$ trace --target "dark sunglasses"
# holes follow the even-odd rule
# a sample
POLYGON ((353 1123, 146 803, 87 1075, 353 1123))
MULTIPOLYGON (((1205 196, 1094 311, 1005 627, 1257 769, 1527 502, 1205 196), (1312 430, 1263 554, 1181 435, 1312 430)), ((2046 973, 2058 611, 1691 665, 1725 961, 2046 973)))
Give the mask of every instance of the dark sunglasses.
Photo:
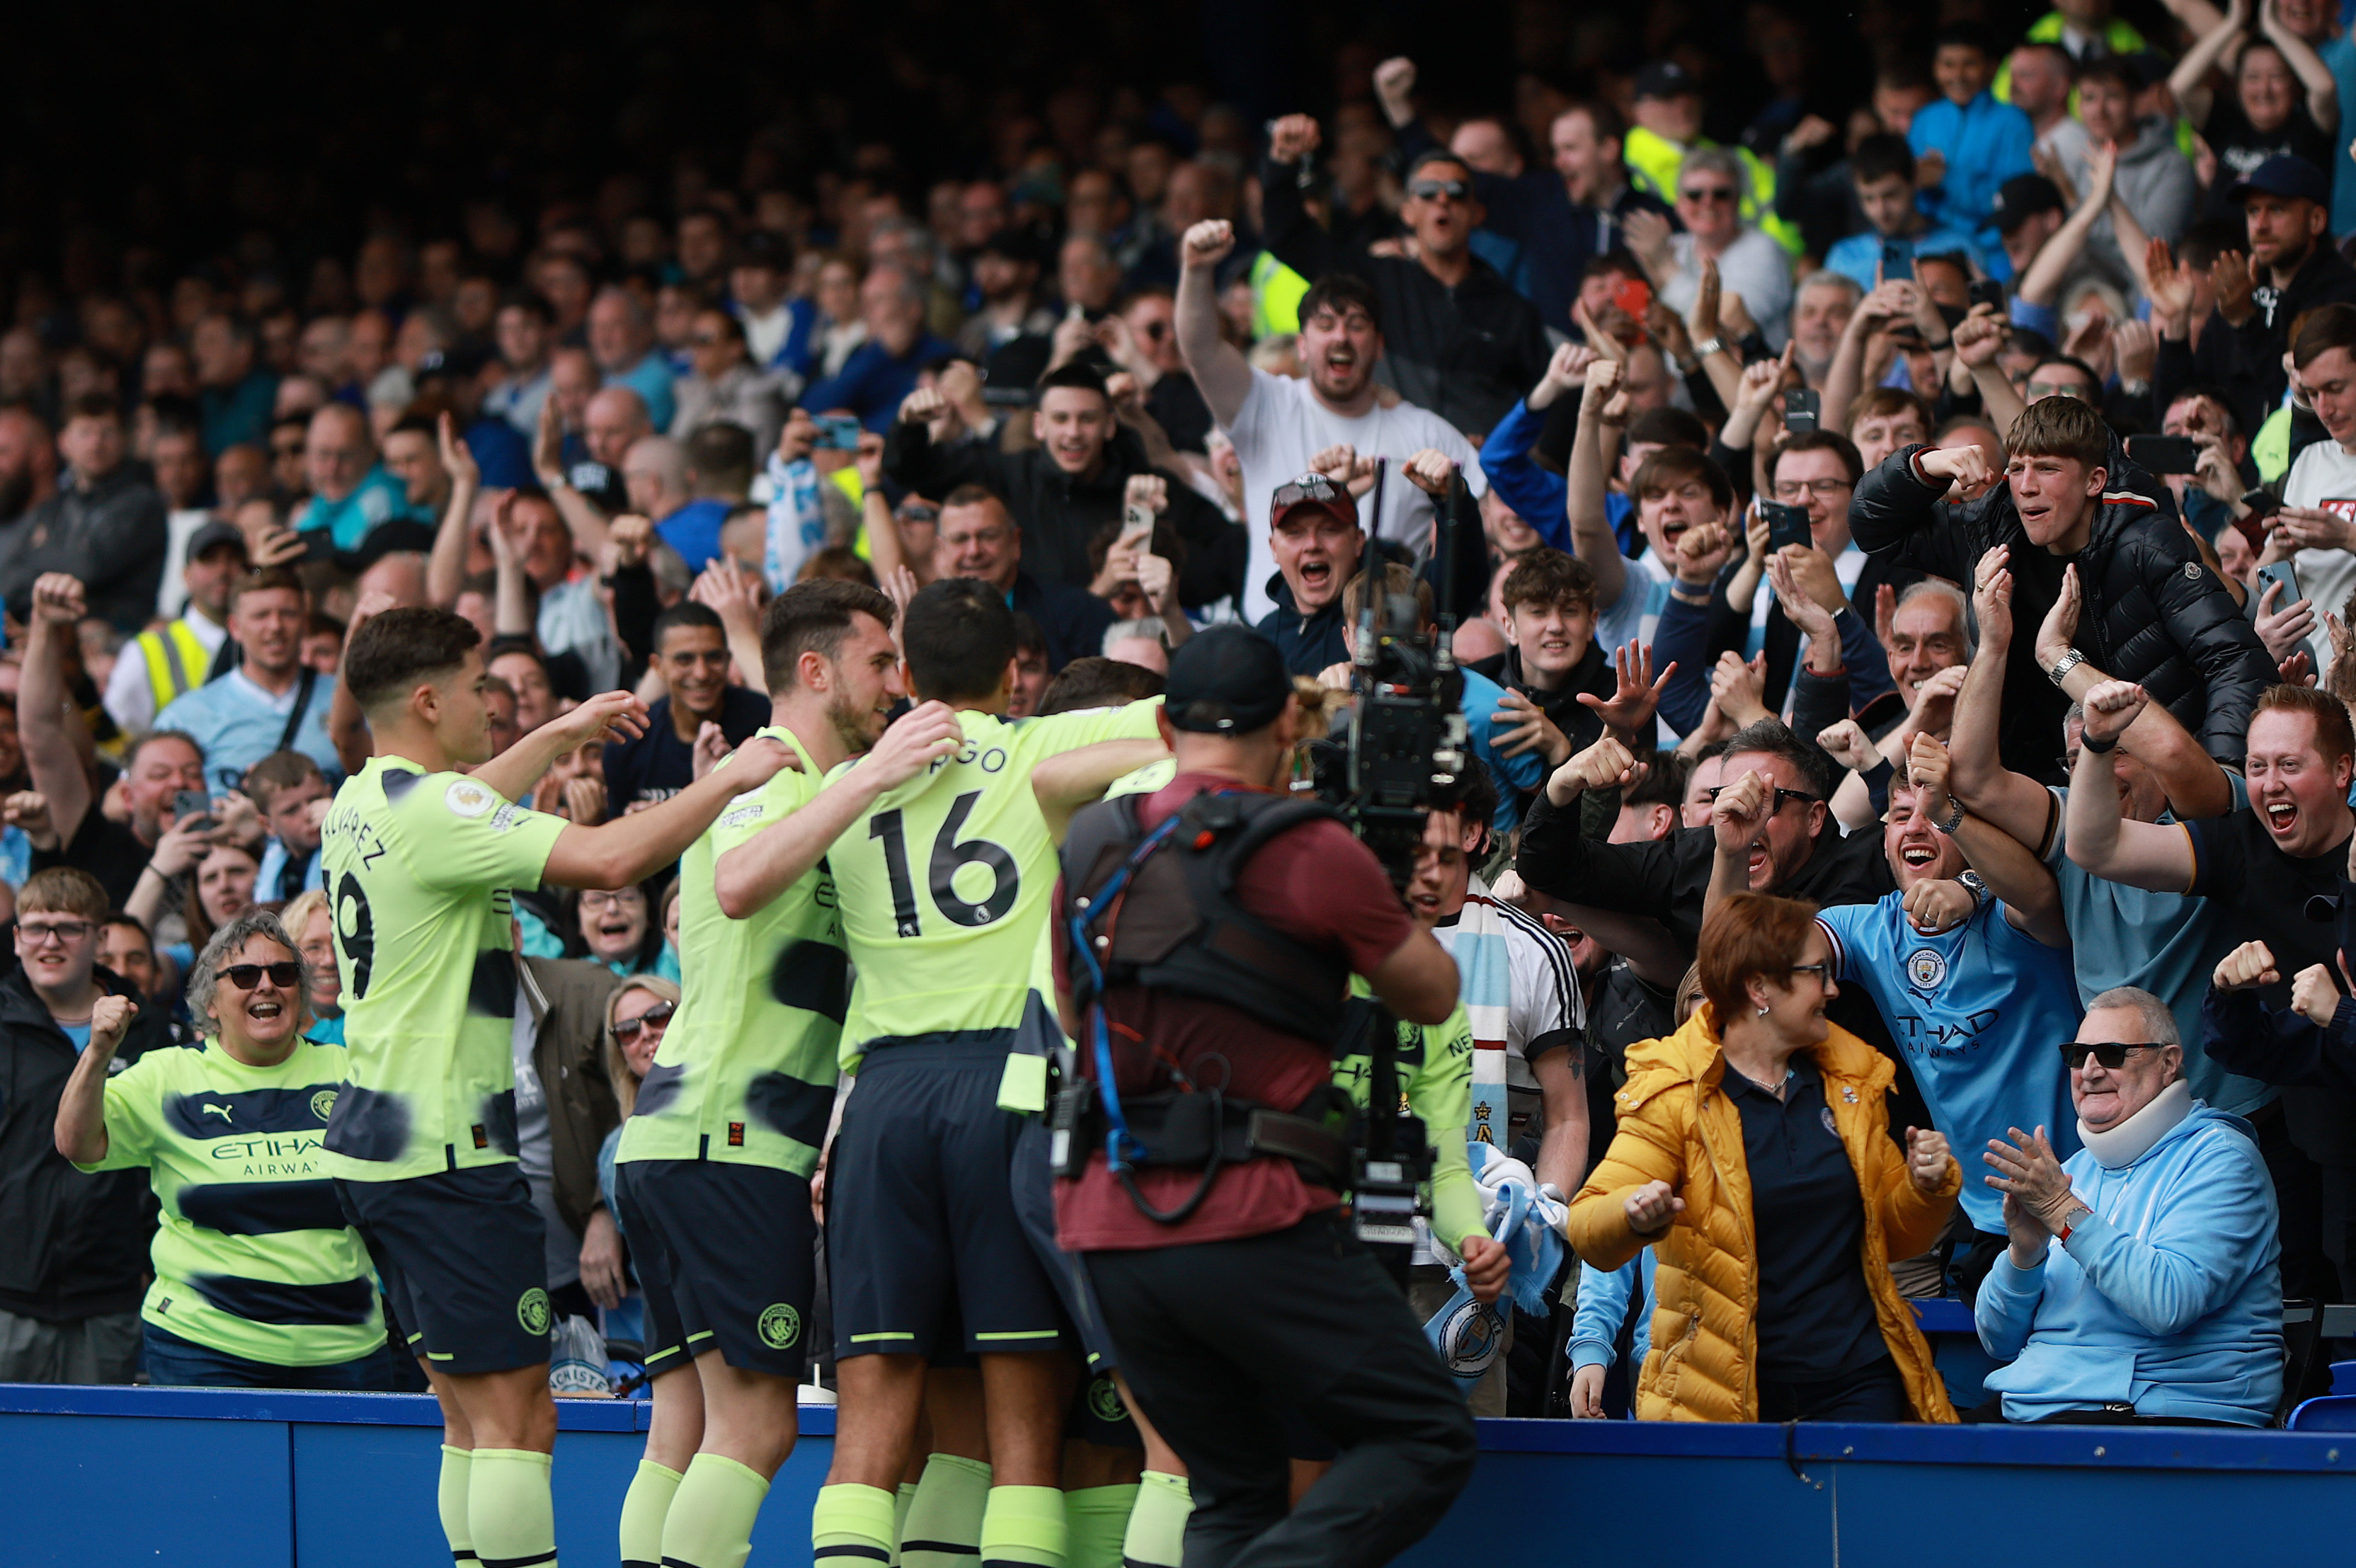
POLYGON ((218 976, 240 991, 252 991, 257 988, 265 972, 273 984, 281 988, 292 988, 298 983, 301 974, 299 963, 293 961, 279 961, 267 964, 241 963, 228 966, 217 972, 218 976))
POLYGON ((1720 202, 1733 203, 1737 199, 1735 190, 1730 187, 1708 187, 1705 188, 1689 188, 1681 192, 1681 199, 1696 204, 1720 202))
POLYGON ((1458 180, 1418 179, 1409 183, 1407 193, 1409 197, 1421 199, 1432 199, 1443 197, 1459 201, 1470 200, 1473 190, 1469 182, 1458 180))
POLYGON ((612 1028, 613 1038, 618 1043, 626 1044, 636 1039, 643 1030, 650 1026, 659 1029, 667 1026, 677 1010, 677 1004, 666 1000, 659 1002, 638 1017, 616 1022, 612 1028))
MULTIPOLYGON (((1779 811, 1788 803, 1794 800, 1814 803, 1820 801, 1821 798, 1798 790, 1776 788, 1772 811, 1779 811)), ((1720 792, 1733 786, 1728 784, 1709 788, 1703 792, 1713 804, 1720 792)))
POLYGON ((2082 1069, 2090 1054, 2104 1069, 2116 1069, 2124 1066, 2128 1053, 2162 1048, 2157 1045, 2111 1043, 2091 1044, 2072 1041, 2061 1045, 2060 1050, 2068 1068, 2074 1069, 2082 1069))

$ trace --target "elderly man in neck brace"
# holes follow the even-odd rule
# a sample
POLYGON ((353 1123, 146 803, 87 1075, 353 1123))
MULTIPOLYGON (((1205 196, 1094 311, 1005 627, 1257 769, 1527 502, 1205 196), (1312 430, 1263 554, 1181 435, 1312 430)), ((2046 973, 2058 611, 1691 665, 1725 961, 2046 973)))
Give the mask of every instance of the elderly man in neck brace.
POLYGON ((2072 1042, 2062 1045, 2083 1148, 2063 1163, 2054 1155, 2046 1129, 2018 1130, 1988 1144, 1987 1185, 2002 1192, 2009 1245, 1981 1287, 1975 1316, 1982 1346, 2006 1365, 1985 1380, 2006 1422, 2263 1426, 2271 1421, 2283 1387, 2276 1196, 2249 1124, 2193 1099, 2182 1078, 2182 1047, 2168 1004, 2142 989, 2118 988, 2095 996, 2072 1042))

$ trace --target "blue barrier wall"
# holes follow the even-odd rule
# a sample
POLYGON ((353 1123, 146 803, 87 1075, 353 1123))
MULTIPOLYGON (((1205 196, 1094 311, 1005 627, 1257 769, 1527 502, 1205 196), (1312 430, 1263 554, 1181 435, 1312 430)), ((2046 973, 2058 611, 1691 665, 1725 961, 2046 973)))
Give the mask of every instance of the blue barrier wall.
MULTIPOLYGON (((2029 1551, 2039 1563, 2229 1565, 2249 1561, 2344 1563, 2356 1538, 2356 1434, 2171 1429, 1691 1425, 1484 1420, 1481 1466, 1447 1522, 1401 1562, 1415 1568, 1459 1568, 1470 1562, 1742 1563, 1748 1568, 1975 1568, 2029 1551)), ((10 1481, 6 1563, 177 1568, 423 1568, 447 1559, 433 1507, 440 1426, 426 1396, 0 1385, 0 1470, 10 1481)), ((619 1503, 643 1446, 644 1402, 562 1400, 554 1486, 560 1553, 574 1568, 612 1563, 619 1503)), ((809 1511, 831 1455, 832 1409, 805 1408, 802 1443, 776 1483, 755 1539, 754 1564, 807 1563, 809 1511)))

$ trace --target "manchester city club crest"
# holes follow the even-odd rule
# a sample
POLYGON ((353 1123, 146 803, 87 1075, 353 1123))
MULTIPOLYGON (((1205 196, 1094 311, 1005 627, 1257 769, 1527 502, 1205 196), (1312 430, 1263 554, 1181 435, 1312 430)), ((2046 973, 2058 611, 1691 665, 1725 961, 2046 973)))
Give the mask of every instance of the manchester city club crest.
POLYGON ((1907 958, 1905 967, 1910 985, 1920 991, 1933 991, 1943 983, 1947 972, 1947 961, 1936 950, 1922 948, 1915 950, 1907 958))

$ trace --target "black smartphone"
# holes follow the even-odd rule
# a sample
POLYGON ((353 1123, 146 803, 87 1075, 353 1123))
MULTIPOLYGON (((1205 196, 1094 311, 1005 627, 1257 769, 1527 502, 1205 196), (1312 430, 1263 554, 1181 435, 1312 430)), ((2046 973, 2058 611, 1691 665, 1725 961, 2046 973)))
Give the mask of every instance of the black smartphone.
POLYGON ((1769 547, 1772 553, 1791 545, 1812 548, 1815 542, 1809 514, 1804 507, 1762 499, 1760 503, 1761 513, 1769 525, 1769 547))
POLYGON ((208 793, 202 790, 184 790, 176 791, 173 803, 173 819, 176 824, 183 824, 199 831, 206 831, 216 825, 209 814, 211 801, 208 793), (186 822, 192 817, 194 822, 186 822))
POLYGON ((819 432, 814 444, 818 448, 855 452, 862 427, 857 417, 847 415, 819 415, 814 420, 819 432))
POLYGON ((2275 601, 2269 613, 2279 613, 2298 602, 2303 596, 2292 563, 2284 561, 2259 566, 2256 570, 2256 591, 2262 604, 2269 585, 2279 583, 2283 591, 2275 601))
POLYGON ((2004 317, 2008 309, 2004 285, 1996 279, 1979 279, 1969 283, 1967 293, 1969 306, 1989 305, 1994 306, 1999 317, 2004 317))
POLYGON ((2128 457, 2156 475, 2192 474, 2198 466, 2199 448, 2195 440, 2189 436, 2142 434, 2129 436, 2126 444, 2128 457))
POLYGON ((1911 253, 1906 246, 1896 242, 1886 241, 1881 247, 1881 266, 1883 281, 1912 280, 1913 275, 1911 253))
POLYGON ((1806 388, 1796 388, 1784 391, 1783 406, 1783 421, 1786 430, 1794 434, 1815 431, 1820 425, 1821 397, 1817 390, 1806 388))

